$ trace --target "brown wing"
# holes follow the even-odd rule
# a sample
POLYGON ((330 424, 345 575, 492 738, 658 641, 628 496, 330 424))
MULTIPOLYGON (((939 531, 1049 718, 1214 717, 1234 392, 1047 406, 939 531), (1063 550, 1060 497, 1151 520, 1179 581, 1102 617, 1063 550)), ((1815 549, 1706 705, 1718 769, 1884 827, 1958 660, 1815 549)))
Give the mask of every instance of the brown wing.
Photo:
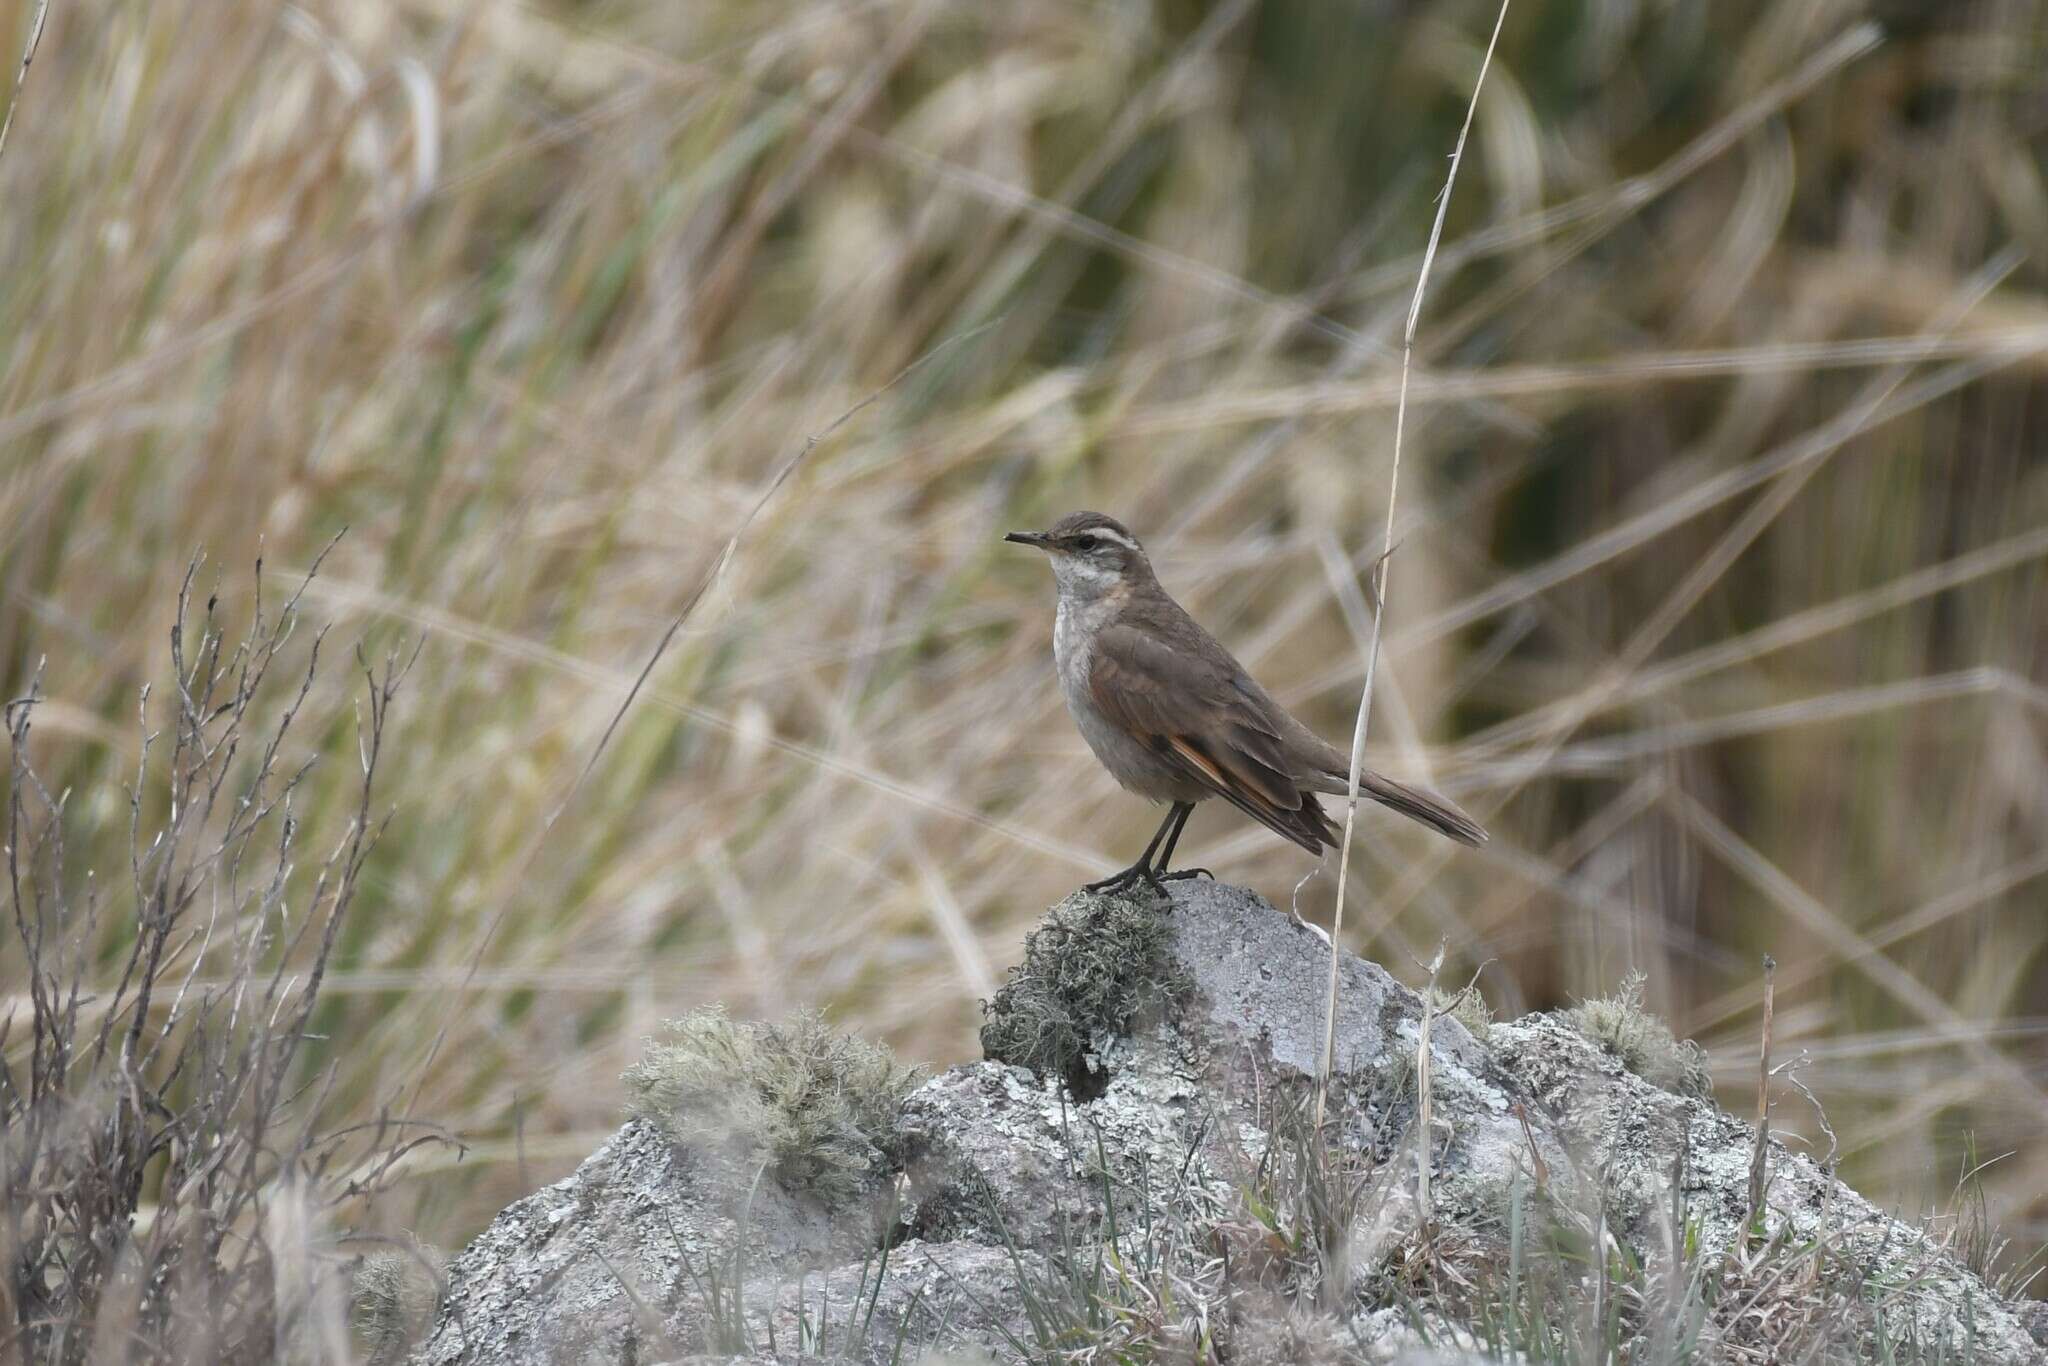
POLYGON ((1190 648, 1177 648, 1156 633, 1115 625, 1096 636, 1088 685, 1097 708, 1190 777, 1279 834, 1315 854, 1336 838, 1313 794, 1303 791, 1291 776, 1277 734, 1237 686, 1240 671, 1220 647, 1202 637, 1190 648))

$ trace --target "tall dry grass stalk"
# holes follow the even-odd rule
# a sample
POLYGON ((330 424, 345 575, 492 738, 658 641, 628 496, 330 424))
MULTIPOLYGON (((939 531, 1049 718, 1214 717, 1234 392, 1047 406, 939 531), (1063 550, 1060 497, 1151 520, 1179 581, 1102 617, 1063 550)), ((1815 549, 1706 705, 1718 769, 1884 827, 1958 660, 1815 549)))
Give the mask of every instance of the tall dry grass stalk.
MULTIPOLYGON (((2039 118, 2048 56, 2024 6, 1874 7, 1858 2, 1514 7, 1470 112, 1495 3, 1388 6, 848 3, 167 5, 52 3, 0 162, 0 657, 15 697, 45 659, 38 754, 79 867, 121 865, 136 689, 165 672, 171 608, 190 553, 299 570, 349 525, 301 607, 369 648, 426 637, 378 777, 398 817, 364 868, 294 1074, 330 1080, 334 1114, 438 1119, 468 1147, 415 1153, 363 1227, 451 1245, 611 1131, 639 1038, 712 999, 744 1019, 811 1005, 925 1063, 970 1055, 982 996, 1048 901, 1129 857, 1151 816, 1099 778, 1050 685, 1044 584, 996 535, 1079 505, 1107 508, 1140 529, 1168 586, 1326 736, 1355 721, 1374 631, 1361 526, 1391 526, 1401 588, 1374 676, 1367 764, 1436 782, 1495 831, 1476 853, 1359 814, 1340 938, 1406 971, 1446 940, 1445 981, 1491 960, 1484 988, 1502 1014, 1611 992, 1627 970, 1747 1099, 1765 951, 1777 960, 1774 1033, 1843 1135, 1843 1176, 1903 1210, 1941 1209, 1975 1145, 1989 1215, 2022 1245, 2048 1237, 2040 1121, 2048 1043, 2048 864, 2048 480, 2039 457, 2048 367, 2048 206, 2039 118), (765 503, 790 452, 946 339, 967 335, 817 444, 765 503), (1401 401, 1406 325, 1438 212, 1442 225, 1401 401), (1467 113, 1469 162, 1448 205, 1433 202, 1467 113), (1375 471, 1402 424, 1398 506, 1375 471)), ((1204 865, 1280 897, 1304 870, 1297 851, 1217 812, 1186 835, 1204 865)), ((350 726, 305 730, 307 825, 345 810, 350 726)), ((10 78, 40 5, 0 0, 10 78)), ((303 715, 348 717, 348 679, 322 675, 303 715)), ((87 959, 102 987, 128 941, 109 921, 87 959)), ((1826 1144, 1801 1107, 1780 1106, 1773 1127, 1826 1144)))
POLYGON ((47 16, 48 0, 37 0, 4 116, 0 116, 0 154, 4 154, 7 139, 43 30, 47 16))
MULTIPOLYGON (((1503 0, 1452 153, 1404 328, 1400 376, 1391 449, 1382 550, 1375 564, 1375 603, 1362 687, 1350 746, 1345 813, 1333 917, 1330 972, 1324 1027, 1324 1045, 1315 1119, 1319 1128, 1323 1121, 1335 1041, 1340 954, 1335 937, 1340 936, 1372 694, 1387 603, 1404 432, 1415 339, 1428 279, 1441 239, 1443 227, 1481 91, 1509 11, 1508 1, 1503 0)), ((1427 1051, 1427 1015, 1419 1047, 1427 1051)), ((1426 1214, 1427 1166, 1421 1176, 1426 1214)), ((1426 1076, 1428 1060, 1425 1055, 1419 1060, 1426 1076)), ((1422 1143, 1428 1143, 1425 1119, 1422 1143)))

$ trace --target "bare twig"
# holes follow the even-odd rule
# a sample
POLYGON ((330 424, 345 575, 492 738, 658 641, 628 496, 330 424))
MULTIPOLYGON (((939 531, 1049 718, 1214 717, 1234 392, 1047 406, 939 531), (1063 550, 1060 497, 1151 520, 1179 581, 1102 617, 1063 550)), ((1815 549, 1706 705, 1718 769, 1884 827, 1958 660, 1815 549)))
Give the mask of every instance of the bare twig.
POLYGON ((1550 1176, 1547 1162, 1543 1157, 1533 1132, 1526 1106, 1518 1100, 1511 1107, 1511 1112, 1520 1125, 1531 1160, 1533 1173, 1539 1192, 1547 1192, 1550 1176))
POLYGON ((281 761, 287 738, 306 703, 318 661, 317 638, 281 699, 271 680, 294 629, 296 594, 276 617, 253 593, 252 621, 238 636, 218 624, 217 595, 196 601, 196 556, 181 585, 171 643, 174 688, 167 749, 155 746, 143 697, 143 738, 130 794, 130 887, 135 919, 108 991, 97 960, 100 890, 92 876, 73 886, 63 863, 63 797, 52 798, 33 767, 26 740, 38 691, 6 709, 13 764, 7 798, 9 892, 28 981, 25 1068, 0 1059, 0 1299, 28 1358, 68 1364, 98 1358, 95 1344, 121 1339, 135 1360, 248 1360, 334 1318, 338 1267, 309 1241, 318 1214, 375 1184, 373 1175, 434 1134, 402 1135, 391 1124, 320 1128, 334 1078, 332 1067, 300 1077, 317 993, 381 823, 372 816, 373 785, 389 715, 407 661, 393 655, 381 669, 366 667, 370 703, 359 736, 360 782, 338 843, 308 881, 292 876, 302 834, 294 799, 312 764, 281 761), (370 1184, 330 1179, 343 1150, 364 1152, 370 1184), (83 1000, 100 1016, 81 1034, 78 1008, 83 1000), (190 923, 198 907, 211 904, 202 927, 190 923), (265 868, 245 886, 243 869, 265 868), (220 976, 201 977, 211 957, 220 976))
POLYGON ((1760 1053, 1756 1138, 1749 1172, 1748 1195, 1748 1225, 1754 1229, 1763 1206, 1768 1174, 1768 1156, 1770 1125, 1770 1090, 1775 961, 1768 954, 1763 958, 1764 990, 1760 1053))
POLYGON ((1831 1176, 1840 1153, 1840 1141, 1821 1102, 1798 1072, 1810 1062, 1810 1056, 1803 1050, 1797 1056, 1775 1070, 1783 1073, 1786 1081, 1805 1098, 1814 1110, 1817 1122, 1829 1144, 1827 1151, 1817 1164, 1831 1176))

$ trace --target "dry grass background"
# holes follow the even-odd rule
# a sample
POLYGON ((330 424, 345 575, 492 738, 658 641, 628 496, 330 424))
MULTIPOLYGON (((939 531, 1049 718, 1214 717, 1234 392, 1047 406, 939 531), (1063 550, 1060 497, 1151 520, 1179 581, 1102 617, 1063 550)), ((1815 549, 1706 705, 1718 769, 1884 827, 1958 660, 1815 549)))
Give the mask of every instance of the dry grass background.
MULTIPOLYGON (((1328 736, 1348 735, 1370 623, 1360 585, 1380 546, 1399 334, 1443 167, 1495 12, 1491 4, 1088 0, 609 3, 54 0, 0 163, 0 651, 11 697, 47 656, 38 761, 67 806, 72 862, 122 865, 138 687, 163 673, 177 580, 202 546, 233 611, 257 556, 288 576, 348 526, 307 601, 345 639, 426 636, 378 780, 396 810, 330 968, 308 1065, 333 1072, 336 1115, 419 1114, 451 1127, 469 1151, 423 1156, 362 1221, 451 1243, 589 1150, 620 1118, 620 1075, 660 1020, 712 999, 747 1017, 813 1004, 923 1063, 972 1056, 979 1007, 1045 904, 1140 846, 1155 817, 1093 767, 1051 687, 1045 566, 997 537, 1079 505, 1116 511, 1147 537, 1166 583, 1328 736), (639 670, 784 462, 861 399, 938 346, 943 351, 819 443, 763 509, 586 780, 578 778, 639 670)), ((1975 1153, 1991 1215, 2026 1248, 2048 1230, 2048 22, 2037 4, 1584 1, 1517 6, 1488 80, 1420 332, 1372 759, 1450 791, 1497 833, 1470 853, 1364 812, 1346 935, 1413 980, 1441 937, 1499 1011, 1564 1004, 1644 969, 1651 1003, 1708 1045, 1729 1104, 1751 1095, 1764 953, 1779 963, 1776 1047, 1828 1107, 1851 1181, 1910 1214, 1940 1211, 1975 1153)), ((1204 811, 1189 832, 1200 861, 1283 902, 1308 865, 1264 832, 1204 811)), ((316 828, 346 819, 355 679, 332 669, 314 698, 333 758, 302 815, 316 828)), ((38 4, 0 0, 0 39, 21 52, 38 4)), ((1327 923, 1334 867, 1299 890, 1302 911, 1327 923)), ((1789 1094, 1779 1122, 1820 1133, 1789 1094)))

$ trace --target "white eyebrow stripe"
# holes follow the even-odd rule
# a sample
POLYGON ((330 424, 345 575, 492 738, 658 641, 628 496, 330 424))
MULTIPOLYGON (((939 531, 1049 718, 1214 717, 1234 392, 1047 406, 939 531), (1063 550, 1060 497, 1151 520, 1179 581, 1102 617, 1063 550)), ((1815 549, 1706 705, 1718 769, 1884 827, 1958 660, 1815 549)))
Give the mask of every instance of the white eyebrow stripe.
POLYGON ((1092 535, 1112 541, 1134 552, 1140 550, 1137 542, 1130 537, 1107 527, 1090 527, 1077 534, 1082 535, 1092 535))

